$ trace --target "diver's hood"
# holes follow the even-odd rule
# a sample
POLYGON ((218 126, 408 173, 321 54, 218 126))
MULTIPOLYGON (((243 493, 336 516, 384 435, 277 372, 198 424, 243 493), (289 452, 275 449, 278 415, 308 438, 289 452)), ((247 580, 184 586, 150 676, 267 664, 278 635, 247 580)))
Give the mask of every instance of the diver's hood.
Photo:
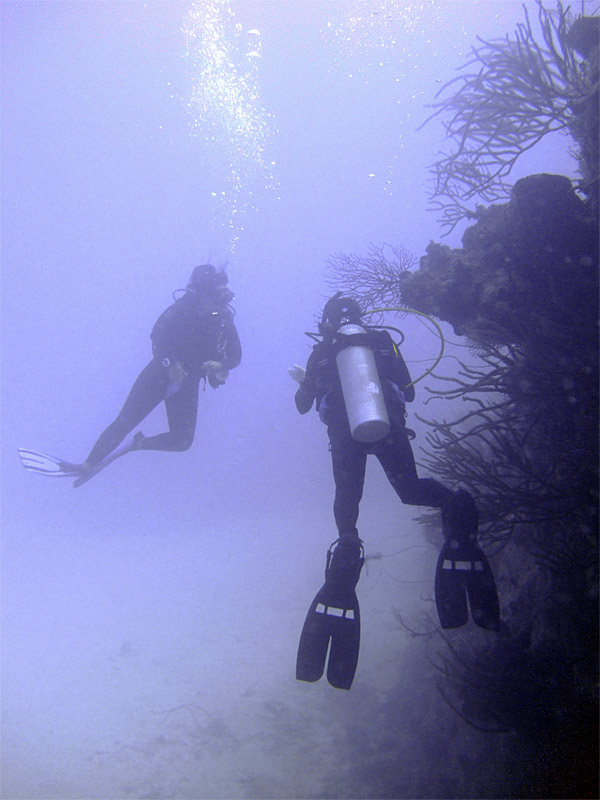
POLYGON ((338 292, 325 305, 319 327, 320 333, 334 333, 341 325, 346 323, 361 324, 362 313, 359 304, 352 298, 348 297, 344 297, 342 292, 338 292))
POLYGON ((195 267, 193 271, 187 289, 200 293, 211 293, 228 285, 228 275, 222 270, 217 270, 212 264, 206 264, 195 267))

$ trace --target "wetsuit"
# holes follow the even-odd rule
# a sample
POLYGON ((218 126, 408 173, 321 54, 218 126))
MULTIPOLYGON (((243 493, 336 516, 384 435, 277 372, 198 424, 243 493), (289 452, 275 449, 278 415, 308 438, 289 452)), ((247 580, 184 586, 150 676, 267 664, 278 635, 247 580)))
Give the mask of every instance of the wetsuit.
POLYGON ((100 436, 86 461, 89 466, 97 464, 116 448, 126 435, 144 419, 160 402, 164 401, 169 425, 169 432, 146 438, 141 441, 140 449, 175 451, 187 450, 192 444, 195 432, 200 379, 208 374, 201 367, 206 361, 216 361, 223 365, 223 371, 237 367, 241 360, 241 345, 233 320, 233 312, 227 307, 208 312, 195 292, 187 292, 159 316, 151 334, 153 358, 137 378, 117 418, 100 436), (171 381, 169 366, 179 362, 186 374, 178 389, 171 381))
POLYGON ((303 414, 308 412, 316 399, 316 408, 327 428, 330 441, 335 488, 334 515, 340 536, 357 533, 356 527, 363 490, 367 455, 374 454, 381 464, 388 479, 403 503, 442 508, 452 499, 452 492, 434 479, 418 477, 413 454, 405 424, 405 403, 414 401, 415 393, 406 364, 387 331, 367 330, 367 340, 374 353, 391 427, 390 432, 383 440, 373 443, 361 443, 352 438, 336 364, 337 347, 334 340, 328 338, 315 345, 307 363, 306 374, 294 398, 298 411, 303 414))

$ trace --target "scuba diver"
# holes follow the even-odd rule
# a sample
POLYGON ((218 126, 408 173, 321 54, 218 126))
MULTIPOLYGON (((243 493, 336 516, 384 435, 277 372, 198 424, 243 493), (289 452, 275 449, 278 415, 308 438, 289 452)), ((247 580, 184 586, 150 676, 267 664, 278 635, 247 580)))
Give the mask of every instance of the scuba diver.
POLYGON ((355 590, 364 560, 364 548, 356 527, 363 490, 367 457, 372 453, 380 462, 389 481, 403 503, 441 508, 444 545, 438 561, 435 584, 437 611, 443 628, 459 627, 468 621, 467 594, 474 621, 482 627, 498 631, 500 623, 497 594, 491 570, 477 542, 478 512, 472 496, 464 489, 452 491, 434 479, 418 477, 410 440, 415 434, 405 426, 405 403, 415 400, 415 389, 405 362, 388 331, 365 325, 359 303, 339 292, 326 303, 319 326, 317 342, 304 369, 296 364, 288 372, 300 384, 294 398, 299 413, 306 414, 316 400, 316 408, 329 436, 335 491, 333 510, 339 536, 327 553, 325 582, 311 603, 300 639, 296 675, 299 680, 316 681, 322 676, 331 639, 327 675, 329 682, 337 688, 350 689, 357 665, 360 636, 360 612, 355 590))
POLYGON ((26 469, 41 474, 57 477, 75 477, 74 487, 80 486, 117 458, 135 450, 185 451, 191 447, 195 432, 200 380, 204 378, 215 389, 225 384, 229 371, 241 362, 241 345, 234 321, 234 312, 230 305, 235 296, 229 288, 227 275, 210 264, 194 267, 187 289, 174 292, 174 297, 182 292, 158 319, 151 333, 153 357, 137 378, 118 416, 100 436, 84 462, 76 464, 20 448, 19 453, 26 469), (165 403, 169 427, 169 432, 147 437, 139 431, 120 448, 116 449, 126 436, 161 402, 165 403))

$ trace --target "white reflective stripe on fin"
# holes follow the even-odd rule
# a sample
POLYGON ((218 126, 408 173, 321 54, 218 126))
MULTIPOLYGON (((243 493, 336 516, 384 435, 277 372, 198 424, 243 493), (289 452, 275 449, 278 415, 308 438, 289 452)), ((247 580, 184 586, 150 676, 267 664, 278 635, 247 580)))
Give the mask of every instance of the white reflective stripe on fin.
POLYGON ((60 459, 40 453, 20 448, 18 452, 25 469, 35 472, 50 476, 62 476, 75 474, 73 472, 64 470, 61 466, 62 462, 60 459))
POLYGON ((25 468, 38 471, 57 472, 61 471, 58 464, 49 462, 39 458, 21 455, 22 461, 25 468))
POLYGON ((34 466, 37 465, 50 468, 53 466, 58 468, 58 460, 52 457, 32 451, 21 449, 19 449, 19 455, 23 462, 34 466))
POLYGON ((315 608, 315 613, 325 614, 339 618, 354 619, 354 611, 352 608, 348 609, 330 606, 326 606, 322 603, 318 603, 315 608))
POLYGON ((447 570, 470 571, 484 571, 484 564, 480 561, 453 561, 445 558, 442 564, 442 569, 447 570))

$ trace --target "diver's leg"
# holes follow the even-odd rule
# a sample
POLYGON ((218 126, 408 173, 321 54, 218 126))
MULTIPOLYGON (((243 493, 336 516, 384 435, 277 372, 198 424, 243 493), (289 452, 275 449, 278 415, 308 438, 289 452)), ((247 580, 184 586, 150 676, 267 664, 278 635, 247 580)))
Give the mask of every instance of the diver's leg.
POLYGON ((375 453, 383 468, 388 479, 403 503, 410 505, 421 505, 442 509, 443 536, 463 541, 477 539, 478 513, 473 497, 464 489, 452 491, 436 480, 429 478, 419 478, 417 472, 411 445, 406 434, 402 431, 391 435, 376 449, 375 453))
POLYGON ((477 543, 478 527, 478 511, 473 497, 464 489, 451 491, 435 480, 418 478, 408 437, 403 437, 403 432, 398 432, 376 450, 376 454, 382 465, 390 482, 403 502, 412 505, 424 505, 441 508, 442 529, 445 540, 438 558, 434 586, 436 607, 442 628, 457 628, 468 622, 468 611, 469 605, 473 619, 479 626, 491 630, 500 630, 499 601, 492 571, 483 552, 477 543))
POLYGON ((165 402, 169 427, 169 432, 146 438, 140 443, 140 449, 168 451, 184 451, 189 449, 194 439, 197 418, 199 386, 199 380, 187 377, 183 382, 178 391, 168 397, 165 402))
POLYGON ((81 468, 85 469, 98 464, 118 446, 125 436, 147 416, 165 397, 168 381, 168 372, 157 359, 153 359, 142 371, 136 380, 119 414, 115 420, 100 436, 81 468))
POLYGON ((452 492, 436 480, 429 478, 419 478, 417 472, 411 445, 407 435, 403 430, 392 434, 374 448, 374 453, 381 464, 390 483, 403 503, 410 505, 421 505, 437 508, 441 508, 452 498, 452 492))
POLYGON ((367 452, 344 434, 336 436, 330 429, 330 435, 333 471, 336 487, 334 512, 340 538, 329 548, 326 561, 325 582, 311 603, 300 638, 297 657, 296 676, 299 680, 316 681, 322 676, 327 661, 327 679, 332 686, 347 690, 351 688, 358 662, 360 642, 360 609, 355 589, 364 560, 364 552, 356 527, 363 487, 367 452))
POLYGON ((363 491, 367 454, 365 449, 348 437, 341 437, 330 434, 332 463, 335 486, 334 515, 340 537, 348 535, 357 535, 356 525, 359 513, 359 506, 363 491))

